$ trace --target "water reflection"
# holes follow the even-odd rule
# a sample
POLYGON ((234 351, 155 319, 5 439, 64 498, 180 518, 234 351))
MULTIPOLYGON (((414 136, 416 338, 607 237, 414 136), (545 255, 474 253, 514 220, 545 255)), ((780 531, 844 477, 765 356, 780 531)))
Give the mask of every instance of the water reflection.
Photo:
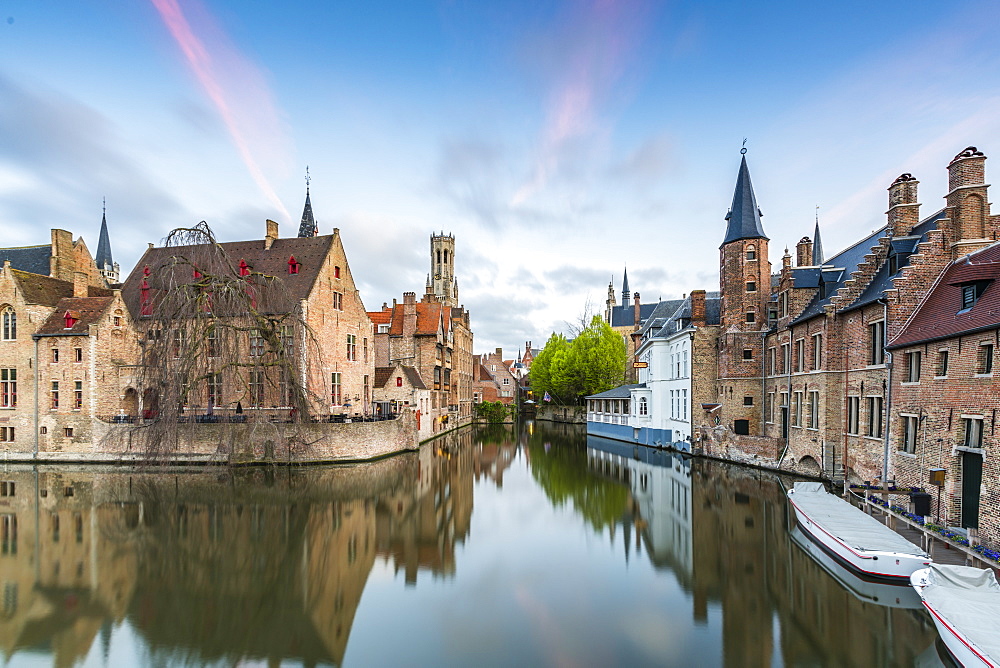
POLYGON ((6 469, 0 487, 0 645, 11 663, 40 656, 56 665, 134 663, 163 665, 247 662, 467 665, 473 663, 684 665, 908 665, 931 660, 935 632, 925 614, 888 590, 874 593, 840 575, 792 533, 781 481, 774 475, 591 437, 571 426, 536 424, 514 431, 502 426, 455 432, 412 453, 370 464, 345 467, 183 471, 155 474, 81 468, 6 469))

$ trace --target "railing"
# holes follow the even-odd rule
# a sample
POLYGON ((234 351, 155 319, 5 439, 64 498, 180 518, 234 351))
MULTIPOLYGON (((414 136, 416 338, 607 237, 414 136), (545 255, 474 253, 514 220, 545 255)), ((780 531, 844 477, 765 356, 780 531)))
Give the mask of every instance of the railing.
POLYGON ((615 424, 628 425, 629 423, 630 414, 603 413, 587 412, 587 421, 594 422, 598 422, 615 424))
MULTIPOLYGON (((177 423, 218 424, 267 423, 293 423, 298 421, 295 416, 291 415, 289 409, 252 409, 242 414, 231 413, 195 414, 178 415, 175 419, 177 423)), ((393 412, 383 414, 371 415, 357 413, 353 414, 326 414, 309 416, 308 423, 347 423, 383 421, 396 419, 400 414, 393 412)), ((148 424, 163 418, 161 416, 148 413, 142 416, 122 414, 116 415, 97 415, 97 419, 110 424, 148 424)))

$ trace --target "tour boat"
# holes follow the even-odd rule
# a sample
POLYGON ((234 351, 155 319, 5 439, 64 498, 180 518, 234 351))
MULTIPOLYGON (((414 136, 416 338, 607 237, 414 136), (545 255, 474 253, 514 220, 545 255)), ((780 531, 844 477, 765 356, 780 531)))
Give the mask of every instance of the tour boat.
POLYGON ((801 531, 799 527, 794 527, 790 532, 791 539, 827 573, 856 598, 864 602, 891 608, 922 609, 921 598, 909 584, 903 581, 893 583, 861 577, 855 570, 846 568, 841 562, 830 555, 801 531))
POLYGON ((931 562, 930 556, 923 550, 877 520, 848 502, 826 492, 822 483, 797 482, 787 495, 796 515, 799 527, 842 564, 866 577, 905 583, 914 571, 928 566, 931 562))
POLYGON ((927 568, 919 570, 911 574, 911 583, 929 612, 943 642, 954 659, 965 668, 1000 668, 1000 636, 996 620, 1000 618, 1000 586, 992 570, 961 566, 932 564, 927 568))

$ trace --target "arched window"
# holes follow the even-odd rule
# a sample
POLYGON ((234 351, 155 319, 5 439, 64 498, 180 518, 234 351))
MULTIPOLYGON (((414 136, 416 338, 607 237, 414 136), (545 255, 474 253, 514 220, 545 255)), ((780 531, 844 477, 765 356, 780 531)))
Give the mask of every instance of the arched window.
POLYGON ((1 319, 2 317, 2 340, 14 340, 17 338, 16 329, 16 314, 13 308, 8 306, 3 309, 1 319))
POLYGON ((751 244, 746 247, 746 260, 755 260, 757 259, 755 246, 751 244))
POLYGON ((639 402, 639 415, 643 416, 648 415, 648 402, 646 397, 640 397, 639 402))

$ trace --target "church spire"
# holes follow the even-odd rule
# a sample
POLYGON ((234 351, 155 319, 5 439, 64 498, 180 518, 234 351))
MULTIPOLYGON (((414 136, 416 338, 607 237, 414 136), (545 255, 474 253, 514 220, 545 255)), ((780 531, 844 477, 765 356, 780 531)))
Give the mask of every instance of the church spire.
POLYGON ((762 214, 757 205, 745 157, 746 147, 741 150, 742 157, 732 205, 726 216, 728 223, 726 235, 723 244, 742 239, 762 238, 767 239, 762 227, 761 218, 762 214))
POLYGON ((622 296, 622 304, 627 306, 631 298, 630 291, 627 274, 627 266, 624 271, 623 281, 622 296))
POLYGON ((821 266, 824 258, 820 235, 820 230, 818 220, 818 211, 819 207, 817 205, 816 210, 816 218, 813 242, 812 255, 812 264, 815 266, 821 266))
POLYGON ((98 245, 94 261, 100 273, 109 284, 119 282, 119 273, 118 266, 113 262, 110 240, 106 219, 106 197, 103 201, 102 221, 98 245))
POLYGON ((314 218, 311 204, 309 187, 311 179, 307 165, 305 178, 307 189, 305 203, 299 230, 298 237, 313 237, 318 235, 318 228, 314 218))

